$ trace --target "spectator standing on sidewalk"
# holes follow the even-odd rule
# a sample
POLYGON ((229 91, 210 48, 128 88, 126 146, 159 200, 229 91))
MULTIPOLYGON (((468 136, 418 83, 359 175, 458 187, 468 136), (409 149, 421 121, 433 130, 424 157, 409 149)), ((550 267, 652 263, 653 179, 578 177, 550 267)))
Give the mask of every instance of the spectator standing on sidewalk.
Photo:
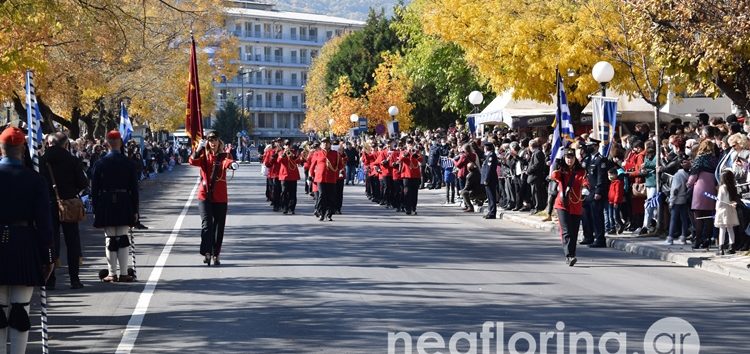
POLYGON ((737 203, 740 199, 736 187, 736 183, 734 175, 731 170, 726 170, 721 173, 720 179, 721 184, 718 191, 717 200, 715 207, 716 213, 714 220, 714 226, 719 229, 718 238, 719 238, 718 249, 716 255, 724 255, 727 248, 729 254, 734 254, 734 244, 735 240, 734 227, 740 224, 737 212, 737 203), (729 243, 728 247, 725 246, 725 236, 728 235, 729 243))
POLYGON ((481 182, 484 186, 486 195, 488 199, 488 213, 482 217, 486 219, 495 219, 496 217, 498 180, 497 169, 498 160, 494 150, 495 150, 494 144, 490 142, 486 142, 484 145, 484 158, 481 171, 481 182))
POLYGON ((687 244, 686 240, 689 233, 689 208, 688 201, 690 196, 690 192, 687 186, 689 176, 688 172, 691 164, 691 160, 685 159, 681 161, 681 168, 673 175, 670 188, 669 204, 670 212, 670 220, 669 233, 665 244, 672 245, 675 237, 679 237, 679 241, 682 245, 687 244))
MULTIPOLYGON (((60 222, 57 196, 62 200, 78 198, 79 193, 88 187, 88 181, 78 159, 68 151, 68 137, 63 133, 58 133, 48 136, 47 142, 48 146, 42 158, 43 163, 40 167, 49 185, 53 236, 55 247, 54 258, 59 258, 60 250, 60 228, 62 230, 67 252, 67 263, 71 289, 79 289, 83 287, 79 275, 79 260, 82 255, 79 226, 77 222, 60 222)), ((56 281, 54 271, 49 278, 47 284, 47 289, 55 289, 56 281)))

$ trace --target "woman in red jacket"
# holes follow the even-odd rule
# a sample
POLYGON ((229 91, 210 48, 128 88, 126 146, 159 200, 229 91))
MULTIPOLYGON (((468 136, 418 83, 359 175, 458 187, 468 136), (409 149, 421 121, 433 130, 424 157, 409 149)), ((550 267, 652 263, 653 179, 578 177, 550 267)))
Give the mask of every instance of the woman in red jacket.
POLYGON ((327 216, 329 221, 333 221, 332 216, 335 210, 335 203, 336 183, 341 166, 341 161, 337 152, 331 149, 331 142, 329 138, 325 138, 321 140, 321 150, 314 154, 311 161, 310 172, 311 176, 316 184, 319 191, 317 210, 320 221, 324 221, 327 216))
POLYGON ((283 210, 283 214, 295 214, 295 210, 297 201, 297 183, 300 179, 299 164, 304 163, 304 159, 300 157, 297 150, 292 148, 291 143, 287 141, 284 146, 284 150, 278 156, 277 161, 279 168, 278 176, 281 183, 281 207, 283 210))
POLYGON ((557 182, 558 192, 555 202, 554 207, 557 211, 558 215, 560 235, 563 246, 567 265, 572 266, 577 262, 576 253, 576 248, 577 240, 581 219, 583 213, 582 192, 583 186, 588 186, 588 181, 586 177, 586 172, 581 166, 575 156, 575 151, 569 148, 564 155, 564 159, 557 161, 556 170, 553 171, 550 178, 557 182))
POLYGON ((209 132, 206 137, 207 143, 202 141, 189 160, 189 164, 200 167, 201 183, 198 191, 199 207, 202 221, 200 254, 204 256, 204 263, 210 266, 212 260, 215 265, 220 265, 219 255, 221 251, 228 201, 226 174, 227 169, 236 169, 238 166, 227 152, 223 152, 224 145, 215 132, 209 132))

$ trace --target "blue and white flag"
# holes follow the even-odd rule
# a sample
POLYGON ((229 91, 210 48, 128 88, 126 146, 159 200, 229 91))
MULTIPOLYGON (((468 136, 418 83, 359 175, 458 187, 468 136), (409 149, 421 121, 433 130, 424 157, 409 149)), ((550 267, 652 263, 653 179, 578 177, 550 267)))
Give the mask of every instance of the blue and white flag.
POLYGON ((617 98, 596 96, 592 97, 593 111, 592 121, 593 127, 593 131, 592 138, 596 139, 601 141, 602 153, 603 157, 607 157, 611 148, 615 131, 617 116, 617 98))
POLYGON ((33 72, 27 69, 26 76, 26 94, 27 128, 27 143, 34 170, 38 172, 39 170, 39 155, 41 152, 42 137, 41 116, 35 94, 35 88, 33 82, 33 72))
POLYGON ((121 103, 120 122, 119 127, 119 131, 123 139, 123 143, 127 143, 131 137, 133 132, 133 128, 129 117, 126 105, 122 101, 121 103))
POLYGON ((552 125, 554 129, 551 154, 550 157, 550 173, 554 170, 555 160, 561 157, 562 149, 564 140, 573 141, 575 137, 570 111, 562 79, 558 71, 557 76, 557 111, 555 119, 552 125))
POLYGON ((654 196, 646 201, 644 206, 647 208, 650 208, 654 209, 659 207, 661 193, 656 193, 654 196))

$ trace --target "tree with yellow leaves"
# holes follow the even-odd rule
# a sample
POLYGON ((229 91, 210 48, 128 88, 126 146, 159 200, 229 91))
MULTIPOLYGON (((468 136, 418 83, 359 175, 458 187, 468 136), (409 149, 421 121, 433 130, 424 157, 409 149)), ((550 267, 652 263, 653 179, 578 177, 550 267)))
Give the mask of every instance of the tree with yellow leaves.
MULTIPOLYGON (((211 108, 213 98, 211 80, 217 69, 232 71, 232 66, 227 60, 231 43, 223 32, 222 0, 195 0, 188 8, 182 1, 166 0, 147 2, 104 0, 95 3, 69 0, 53 2, 46 1, 18 0, 0 3, 0 22, 14 24, 13 32, 28 33, 33 40, 26 45, 29 52, 43 60, 43 65, 13 65, 0 70, 0 96, 13 98, 17 112, 23 110, 23 72, 28 68, 36 69, 37 92, 43 116, 48 124, 54 120, 68 128, 73 136, 78 136, 79 121, 84 122, 91 134, 94 129, 101 131, 116 124, 117 108, 121 99, 130 97, 132 104, 132 114, 136 120, 147 120, 156 128, 173 127, 184 114, 184 94, 187 81, 189 30, 193 30, 199 43, 209 43, 220 48, 212 66, 208 65, 207 55, 202 52, 201 68, 203 107, 208 112, 211 108), (48 22, 28 21, 30 8, 35 9, 33 13, 45 15, 48 22)), ((4 47, 4 32, 0 31, 0 48, 4 47)))
POLYGON ((347 35, 336 37, 328 41, 322 48, 318 56, 314 59, 308 72, 308 80, 304 89, 305 93, 307 108, 303 125, 303 130, 309 130, 324 131, 328 129, 328 121, 332 115, 329 109, 329 96, 327 93, 327 86, 326 79, 328 63, 343 42, 347 35))
POLYGON ((326 129, 316 129, 319 131, 329 130, 338 135, 345 135, 353 126, 350 120, 351 115, 362 111, 364 107, 362 98, 354 97, 354 90, 348 77, 342 76, 339 80, 339 84, 330 97, 330 101, 327 106, 327 111, 331 114, 326 120, 326 129), (328 128, 328 121, 332 119, 334 123, 328 128))
POLYGON ((363 112, 368 121, 368 127, 373 128, 380 124, 385 124, 392 120, 388 113, 388 107, 395 106, 399 109, 399 114, 394 117, 399 123, 399 128, 403 131, 410 129, 413 124, 412 112, 414 108, 414 104, 409 101, 408 97, 413 87, 413 83, 405 72, 399 69, 403 57, 396 54, 386 52, 382 54, 383 61, 376 69, 374 75, 374 86, 366 90, 366 105, 363 112))

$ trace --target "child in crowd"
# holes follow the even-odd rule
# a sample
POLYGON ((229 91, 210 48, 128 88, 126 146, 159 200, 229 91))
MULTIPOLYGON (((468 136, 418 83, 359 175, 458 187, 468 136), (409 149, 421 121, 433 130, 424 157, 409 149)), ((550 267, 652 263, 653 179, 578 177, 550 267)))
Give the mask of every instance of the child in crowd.
POLYGON ((665 244, 672 245, 675 237, 679 237, 679 242, 684 245, 687 244, 686 238, 689 233, 689 216, 688 214, 690 206, 688 202, 691 193, 687 187, 687 183, 689 176, 688 172, 691 166, 691 161, 685 158, 681 163, 681 168, 672 176, 669 199, 670 217, 669 233, 665 244))
POLYGON ((605 216, 606 216, 606 224, 608 228, 607 232, 611 234, 621 234, 624 230, 625 225, 620 216, 620 206, 625 203, 624 188, 624 183, 618 174, 618 168, 614 167, 607 171, 610 184, 608 194, 608 204, 605 216))
POLYGON ((456 177, 454 171, 454 161, 453 159, 455 155, 452 151, 448 157, 441 157, 441 167, 443 170, 443 180, 446 186, 446 204, 455 204, 456 186, 456 177))
POLYGON ((714 226, 719 229, 719 249, 716 255, 725 255, 725 235, 729 235, 729 241, 728 254, 734 254, 733 248, 735 239, 734 231, 734 227, 739 225, 739 220, 736 207, 739 199, 739 195, 736 188, 736 184, 734 174, 731 170, 724 170, 721 174, 720 185, 715 206, 715 211, 714 226))

